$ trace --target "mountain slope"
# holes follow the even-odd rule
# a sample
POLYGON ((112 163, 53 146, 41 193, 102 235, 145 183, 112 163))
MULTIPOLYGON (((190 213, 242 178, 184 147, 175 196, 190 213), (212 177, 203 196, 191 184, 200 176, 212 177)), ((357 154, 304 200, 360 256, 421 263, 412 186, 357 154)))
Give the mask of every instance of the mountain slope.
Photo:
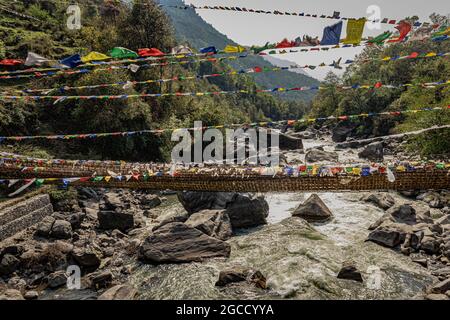
MULTIPOLYGON (((236 43, 218 31, 211 25, 205 21, 193 10, 189 9, 183 10, 175 8, 164 7, 164 9, 171 19, 175 29, 178 42, 188 42, 192 47, 199 48, 214 45, 219 49, 223 48, 228 44, 236 44, 236 43)), ((267 73, 253 74, 256 83, 265 88, 280 87, 312 86, 320 84, 318 80, 303 74, 286 71, 280 72, 271 72, 267 73)), ((250 68, 255 66, 266 67, 271 67, 275 66, 260 56, 249 56, 243 59, 239 59, 229 64, 234 68, 238 69, 245 68, 250 68)), ((283 99, 296 100, 298 99, 308 101, 312 99, 315 93, 311 92, 293 92, 285 95, 280 95, 283 99)), ((166 5, 184 5, 183 0, 160 0, 159 3, 166 5)))

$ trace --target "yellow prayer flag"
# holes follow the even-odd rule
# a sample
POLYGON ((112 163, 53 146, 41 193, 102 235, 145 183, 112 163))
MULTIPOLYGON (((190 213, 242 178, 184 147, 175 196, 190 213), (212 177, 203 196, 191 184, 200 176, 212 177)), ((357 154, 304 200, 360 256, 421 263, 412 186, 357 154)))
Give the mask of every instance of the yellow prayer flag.
POLYGON ((345 44, 352 44, 354 45, 359 44, 362 38, 363 32, 366 21, 365 17, 357 20, 355 19, 348 20, 347 25, 346 37, 342 42, 345 44))
POLYGON ((226 53, 241 53, 246 51, 244 47, 237 45, 239 46, 234 46, 228 45, 222 50, 226 53))
POLYGON ((111 178, 111 176, 105 176, 104 180, 107 182, 109 182, 111 178))
POLYGON ((357 167, 354 167, 352 170, 352 171, 354 175, 359 175, 357 176, 361 175, 362 169, 357 167))
POLYGON ((87 63, 93 61, 97 61, 106 60, 110 58, 110 57, 104 54, 97 52, 93 51, 86 55, 81 58, 81 61, 85 63, 87 63))

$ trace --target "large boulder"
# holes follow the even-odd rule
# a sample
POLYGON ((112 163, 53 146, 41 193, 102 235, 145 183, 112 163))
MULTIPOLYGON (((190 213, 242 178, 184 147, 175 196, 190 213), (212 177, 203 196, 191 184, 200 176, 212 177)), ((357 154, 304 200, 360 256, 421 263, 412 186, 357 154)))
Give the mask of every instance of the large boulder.
POLYGON ((102 294, 98 297, 98 300, 135 300, 138 294, 137 290, 132 287, 128 285, 117 285, 107 290, 102 294))
POLYGON ((412 234, 412 228, 409 226, 404 224, 389 222, 384 222, 384 223, 369 233, 367 240, 381 245, 386 247, 393 248, 405 242, 407 234, 412 234))
POLYGON ((390 195, 386 193, 382 194, 371 194, 367 196, 362 199, 363 201, 371 203, 380 208, 384 210, 386 210, 392 207, 395 203, 395 199, 390 195))
POLYGON ((4 254, 0 261, 0 276, 7 275, 11 274, 11 273, 15 272, 21 261, 14 256, 10 254, 4 254))
POLYGON ((382 161, 384 157, 383 147, 383 143, 381 142, 374 142, 376 143, 372 143, 367 146, 360 152, 358 154, 359 157, 373 161, 382 161))
POLYGON ((332 129, 332 138, 333 142, 344 142, 352 131, 354 130, 355 126, 355 125, 346 124, 343 122, 339 123, 338 124, 338 125, 332 129))
POLYGON ((229 217, 233 228, 245 228, 252 227, 267 223, 266 218, 269 212, 269 207, 263 196, 249 193, 236 193, 214 192, 195 192, 187 191, 178 193, 178 199, 189 214, 208 209, 215 210, 224 210, 229 217))
POLYGON ((230 244, 209 236, 202 232, 183 223, 176 222, 167 224, 157 229, 145 239, 144 243, 140 246, 139 253, 139 259, 145 262, 157 264, 168 263, 181 263, 195 261, 201 261, 207 258, 220 257, 229 257, 231 249, 230 244))
POLYGON ((72 236, 72 227, 70 222, 63 220, 55 220, 51 230, 51 236, 57 239, 70 239, 72 236))
POLYGON ((305 160, 307 163, 324 162, 322 161, 331 162, 337 162, 338 160, 338 154, 335 152, 328 152, 315 148, 308 151, 307 151, 305 156, 305 160))
POLYGON ((54 217, 50 216, 45 216, 38 224, 36 230, 36 235, 42 237, 49 237, 54 223, 56 219, 54 217))
POLYGON ((279 135, 279 149, 282 150, 299 150, 299 149, 303 150, 303 146, 302 139, 297 137, 295 137, 281 133, 279 135))
POLYGON ((98 254, 93 250, 89 248, 81 247, 76 247, 71 253, 71 255, 74 261, 80 266, 86 269, 90 270, 94 270, 98 268, 100 266, 101 260, 98 254))
POLYGON ((333 214, 330 210, 320 198, 317 194, 313 194, 302 204, 301 204, 293 211, 292 215, 303 218, 309 222, 325 222, 333 218, 333 214))
POLYGON ((203 210, 193 214, 189 218, 185 223, 189 226, 197 229, 212 237, 219 239, 224 241, 229 239, 232 235, 232 228, 229 216, 224 210, 203 210))
POLYGON ((99 228, 102 229, 111 230, 118 229, 122 231, 126 231, 134 227, 134 217, 133 212, 125 211, 100 210, 97 215, 98 216, 99 228))
POLYGON ((342 267, 337 276, 338 279, 342 279, 351 280, 358 282, 363 282, 363 280, 360 270, 359 272, 357 268, 354 263, 355 262, 348 261, 344 262, 342 267))
POLYGON ((55 289, 63 286, 67 284, 67 277, 64 271, 60 270, 62 271, 57 271, 49 275, 48 275, 47 279, 48 287, 55 289))
POLYGON ((444 201, 439 193, 433 191, 429 191, 421 195, 417 196, 417 200, 421 200, 427 203, 428 203, 431 208, 443 208, 444 206, 445 201, 444 201))

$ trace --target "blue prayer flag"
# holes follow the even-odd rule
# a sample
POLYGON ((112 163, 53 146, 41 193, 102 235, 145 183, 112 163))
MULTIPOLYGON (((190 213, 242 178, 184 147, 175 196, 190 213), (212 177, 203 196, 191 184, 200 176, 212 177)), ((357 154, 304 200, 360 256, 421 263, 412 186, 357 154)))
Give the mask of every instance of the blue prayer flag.
POLYGON ((81 58, 82 57, 78 54, 77 54, 70 56, 61 60, 60 59, 60 63, 68 66, 71 68, 73 68, 82 63, 81 58))
POLYGON ((323 36, 322 40, 320 44, 323 45, 335 45, 339 44, 342 30, 343 22, 341 21, 331 26, 329 26, 324 29, 323 36))

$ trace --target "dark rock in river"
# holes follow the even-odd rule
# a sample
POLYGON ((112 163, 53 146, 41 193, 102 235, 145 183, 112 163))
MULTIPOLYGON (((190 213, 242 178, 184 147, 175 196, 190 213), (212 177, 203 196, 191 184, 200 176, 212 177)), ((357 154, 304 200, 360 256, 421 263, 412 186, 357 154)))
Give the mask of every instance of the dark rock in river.
POLYGON ((263 274, 259 271, 255 271, 251 269, 239 267, 235 268, 221 271, 219 275, 219 278, 215 285, 220 287, 225 286, 232 283, 243 282, 245 281, 261 289, 267 289, 266 279, 263 274))
POLYGON ((185 223, 189 226, 197 229, 212 237, 225 241, 232 237, 232 228, 229 216, 228 215, 225 210, 203 210, 193 214, 189 218, 185 223))
POLYGON ((280 133, 279 136, 279 146, 280 150, 303 150, 303 146, 302 139, 297 137, 293 137, 285 134, 280 133))
POLYGON ((346 262, 338 273, 337 278, 341 279, 352 280, 358 282, 363 282, 363 279, 361 273, 357 269, 353 262, 346 262))
POLYGON ((393 197, 386 193, 382 194, 371 194, 367 196, 362 199, 363 201, 372 203, 378 207, 384 210, 386 210, 392 207, 395 203, 395 201, 393 197))
POLYGON ((186 210, 191 214, 205 209, 219 210, 224 209, 229 217, 233 228, 245 228, 252 227, 267 223, 265 218, 268 216, 269 208, 268 204, 262 195, 257 195, 249 193, 235 193, 213 192, 194 192, 189 191, 178 193, 178 199, 186 210))
POLYGON ((118 229, 122 231, 126 231, 134 227, 134 217, 132 212, 124 211, 120 212, 109 210, 102 210, 98 212, 99 228, 109 230, 118 229))
POLYGON ((155 264, 168 263, 179 263, 195 261, 201 261, 207 258, 220 257, 229 257, 231 249, 230 245, 227 243, 207 235, 202 232, 183 223, 176 222, 167 224, 159 228, 147 237, 139 250, 139 257, 142 261, 155 264))
POLYGON ((101 295, 98 298, 98 300, 135 300, 138 294, 137 290, 130 286, 126 285, 117 285, 107 290, 101 295))
POLYGON ((338 154, 335 152, 329 152, 320 150, 320 149, 315 148, 306 152, 305 159, 306 162, 309 163, 321 162, 325 161, 332 162, 337 162, 338 160, 338 154))
POLYGON ((358 154, 359 157, 373 161, 382 161, 384 157, 383 147, 383 143, 381 142, 374 142, 376 143, 372 143, 367 146, 360 152, 358 154))
POLYGON ((347 138, 350 133, 354 130, 355 126, 356 125, 351 125, 340 122, 342 123, 338 123, 338 125, 332 129, 332 138, 333 142, 342 142, 346 141, 347 138))
POLYGON ((231 283, 241 282, 246 281, 249 271, 248 269, 240 268, 237 268, 233 269, 220 271, 218 280, 215 284, 215 286, 224 286, 231 283))
POLYGON ((329 220, 334 216, 330 210, 320 198, 317 194, 312 194, 304 203, 299 205, 294 211, 291 215, 300 217, 310 222, 324 222, 329 220))

